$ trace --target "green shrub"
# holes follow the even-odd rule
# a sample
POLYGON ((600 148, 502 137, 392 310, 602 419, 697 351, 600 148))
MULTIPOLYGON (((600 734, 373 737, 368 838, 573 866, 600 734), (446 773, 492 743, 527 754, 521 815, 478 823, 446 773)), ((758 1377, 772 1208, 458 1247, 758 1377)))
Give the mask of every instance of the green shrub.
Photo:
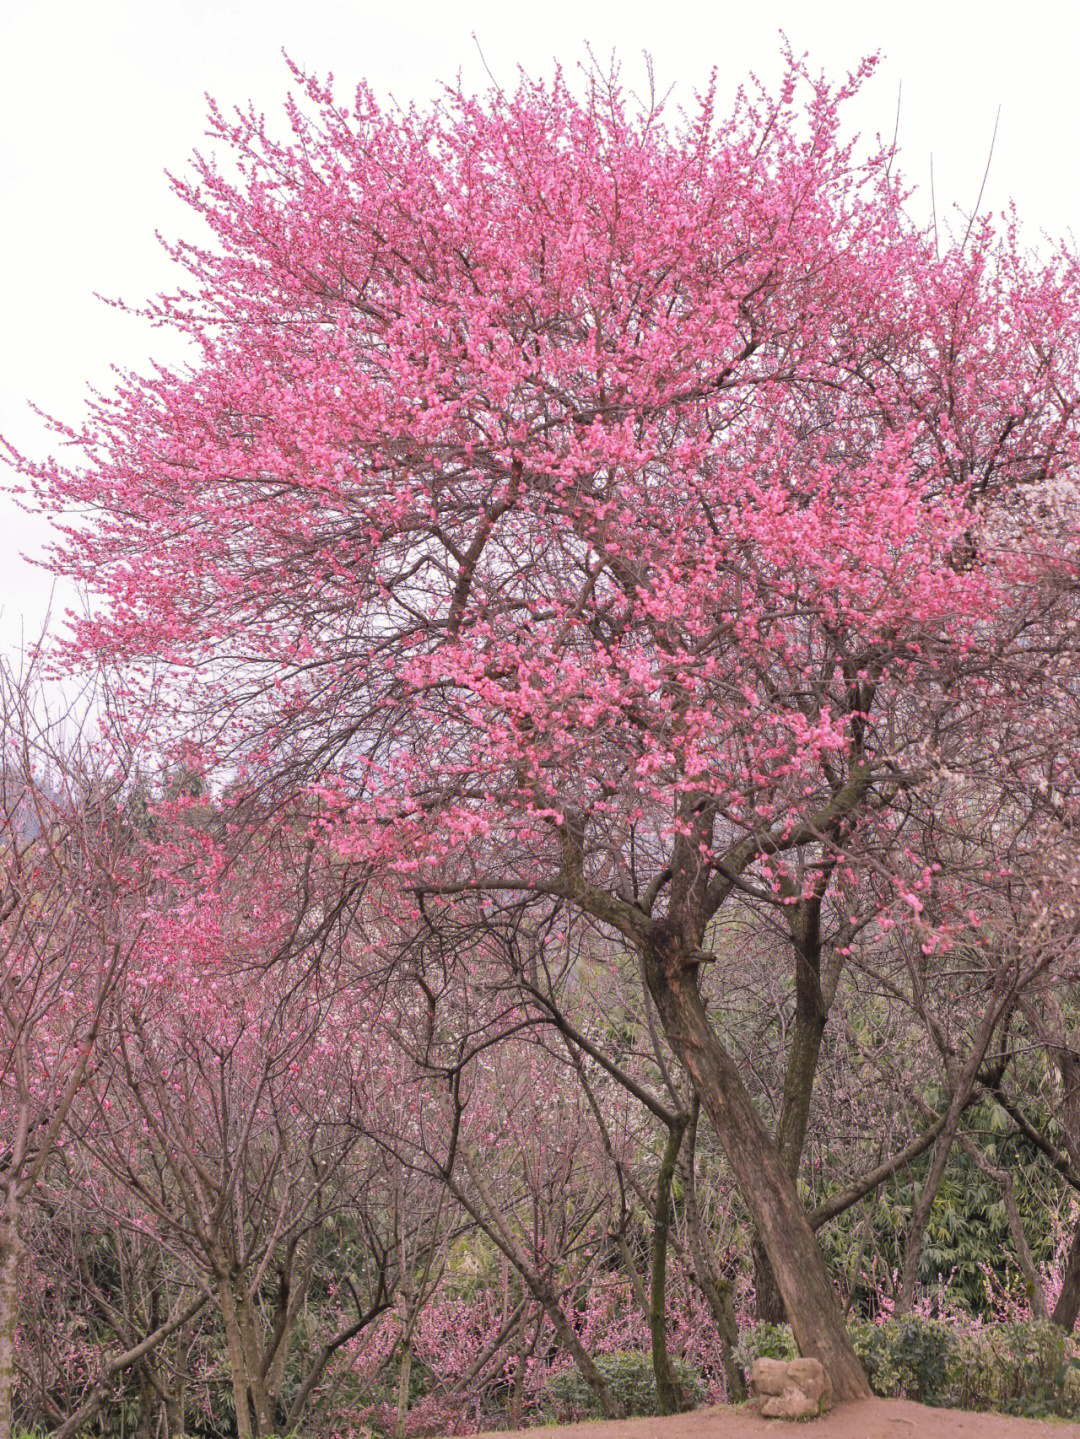
POLYGON ((940 1405, 946 1403, 953 1372, 953 1358, 955 1347, 955 1331, 940 1321, 924 1320, 906 1317, 886 1325, 891 1331, 891 1362, 898 1374, 902 1391, 907 1397, 928 1405, 940 1405))
POLYGON ((759 1323, 741 1332, 734 1354, 735 1361, 748 1375, 754 1360, 762 1357, 788 1361, 799 1356, 790 1326, 785 1324, 759 1323))
MULTIPOLYGON (((659 1411, 658 1397, 650 1353, 613 1352, 594 1356, 594 1363, 611 1390, 613 1396, 629 1417, 656 1415, 659 1411)), ((581 1417, 598 1417, 601 1413, 598 1400, 575 1367, 549 1376, 544 1386, 543 1403, 560 1423, 581 1417)), ((702 1404, 706 1391, 705 1381, 700 1371, 678 1360, 672 1360, 672 1367, 685 1407, 692 1408, 702 1404)))
POLYGON ((876 1324, 870 1321, 860 1321, 849 1326, 848 1332, 856 1353, 866 1372, 872 1391, 880 1397, 898 1397, 902 1391, 900 1376, 893 1362, 891 1338, 886 1325, 876 1324))
POLYGON ((992 1325, 957 1332, 957 1373, 954 1402, 965 1408, 994 1408, 1030 1417, 1049 1415, 1070 1417, 1080 1411, 1080 1365, 1074 1341, 1055 1325, 1032 1323, 992 1325))
MULTIPOLYGON (((882 1397, 904 1397, 928 1404, 976 1410, 996 1409, 1029 1417, 1053 1416, 1072 1417, 1080 1413, 1080 1359, 1075 1341, 1053 1325, 1032 1323, 964 1327, 910 1317, 877 1324, 862 1320, 849 1326, 849 1336, 875 1394, 882 1397)), ((756 1357, 788 1359, 797 1353, 789 1326, 759 1325, 742 1332, 735 1356, 747 1371, 756 1357)))

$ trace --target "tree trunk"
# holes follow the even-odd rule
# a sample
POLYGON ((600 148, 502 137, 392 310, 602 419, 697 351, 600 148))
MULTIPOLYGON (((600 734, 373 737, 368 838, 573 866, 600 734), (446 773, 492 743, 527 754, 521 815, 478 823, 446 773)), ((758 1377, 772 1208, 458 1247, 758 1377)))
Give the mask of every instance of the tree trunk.
POLYGON ((1051 1322, 1071 1333, 1075 1327, 1080 1307, 1080 1219, 1078 1219, 1068 1253, 1062 1288, 1051 1316, 1051 1322))
MULTIPOLYGON (((1080 1167, 1080 1059, 1077 1052, 1075 1035, 1071 1032, 1061 1005, 1053 993, 1042 996, 1041 1012, 1028 1010, 1029 1019, 1034 1018, 1048 1058, 1058 1071, 1061 1096, 1059 1117, 1065 1149, 1074 1165, 1080 1167)), ((1080 1310, 1080 1218, 1078 1218, 1068 1253, 1062 1287, 1050 1321, 1070 1333, 1074 1330, 1080 1310)))
POLYGON ((186 1407, 185 1400, 186 1386, 182 1371, 176 1379, 173 1387, 168 1391, 165 1402, 166 1424, 167 1439, 185 1439, 186 1407))
POLYGON ((706 1110, 762 1240, 785 1303, 801 1354, 821 1360, 837 1400, 868 1397, 871 1389, 846 1333, 840 1306, 794 1184, 761 1121, 733 1061, 711 1028, 699 990, 696 966, 688 961, 679 937, 655 924, 644 954, 647 981, 672 1048, 688 1072, 706 1110))
POLYGON ((755 1232, 751 1241, 751 1254, 754 1282, 755 1316, 758 1323, 782 1324, 788 1320, 781 1292, 760 1234, 755 1232))
POLYGON ((947 1130, 937 1143, 929 1176, 913 1208, 905 1238, 904 1257, 899 1289, 893 1313, 898 1317, 908 1314, 913 1308, 925 1233, 933 1203, 944 1175, 948 1159, 955 1137, 955 1129, 951 1133, 947 1130))
POLYGON ((406 1427, 409 1405, 409 1396, 412 1361, 412 1341, 411 1331, 403 1338, 398 1384, 395 1431, 396 1439, 405 1439, 406 1427))
POLYGON ((559 1342, 572 1357, 580 1373, 597 1398, 605 1417, 612 1419, 623 1418, 623 1408, 614 1397, 609 1386, 568 1321, 555 1293, 546 1282, 534 1275, 531 1281, 528 1275, 523 1274, 536 1299, 541 1303, 551 1322, 559 1342))
POLYGON ((708 1305, 718 1332, 729 1398, 730 1402, 741 1402, 747 1398, 745 1378, 734 1357, 738 1334, 731 1283, 717 1271, 711 1241, 705 1233, 696 1195, 696 1136, 700 1101, 695 1094, 692 1104, 684 1163, 684 1173, 686 1181, 686 1212, 689 1242, 695 1280, 708 1305))
POLYGON ((225 1331, 227 1352, 233 1390, 238 1439, 253 1439, 249 1401, 249 1387, 247 1366, 231 1280, 227 1275, 220 1278, 217 1289, 220 1310, 225 1331))
POLYGON ((157 1394, 147 1371, 147 1365, 144 1360, 138 1367, 137 1374, 139 1397, 139 1404, 136 1428, 136 1439, 152 1439, 153 1433, 157 1394))
MULTIPOLYGON (((795 1013, 786 1065, 776 1140, 779 1156, 792 1181, 796 1180, 801 1163, 822 1039, 828 1016, 828 1005, 821 986, 820 895, 804 898, 790 908, 789 922, 794 958, 795 1013)), ((757 1320, 781 1324, 787 1319, 782 1296, 760 1236, 755 1236, 752 1246, 757 1320)))
POLYGON ((252 1301, 241 1279, 237 1281, 236 1309, 245 1357, 249 1391, 255 1418, 255 1432, 259 1439, 265 1439, 274 1432, 274 1422, 270 1400, 263 1371, 263 1358, 257 1336, 257 1319, 252 1301))
POLYGON ((685 1120, 670 1127, 657 1182, 656 1206, 652 1242, 649 1318, 653 1369, 656 1381, 660 1414, 676 1414, 682 1406, 682 1397, 672 1368, 667 1346, 666 1305, 666 1267, 670 1218, 670 1197, 672 1181, 685 1127, 685 1120))
POLYGON ((12 1410, 15 1364, 15 1332, 18 1313, 18 1274, 20 1265, 22 1244, 14 1217, 10 1211, 0 1223, 0 1439, 12 1439, 12 1410))
POLYGON ((508 1414, 510 1430, 521 1428, 525 1380, 527 1372, 528 1362, 532 1357, 538 1344, 543 1325, 543 1314, 539 1313, 537 1317, 531 1341, 526 1345, 524 1328, 522 1332, 522 1341, 512 1381, 508 1406, 508 1414))

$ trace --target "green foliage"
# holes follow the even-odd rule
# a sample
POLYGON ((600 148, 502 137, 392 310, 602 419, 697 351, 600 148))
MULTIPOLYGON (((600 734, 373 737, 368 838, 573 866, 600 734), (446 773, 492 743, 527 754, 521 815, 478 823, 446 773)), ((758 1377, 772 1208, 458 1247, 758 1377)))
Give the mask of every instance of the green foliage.
POLYGON ((929 1405, 949 1403, 950 1386, 954 1376, 955 1330, 941 1322, 907 1317, 880 1325, 862 1322, 850 1326, 849 1333, 875 1393, 885 1396, 901 1395, 929 1405))
POLYGON ((849 1337, 867 1375, 871 1388, 875 1394, 884 1397, 894 1397, 902 1392, 899 1376, 892 1364, 890 1335, 887 1326, 866 1321, 860 1321, 848 1326, 849 1337))
POLYGON ((968 1407, 995 1407, 1011 1413, 1033 1417, 1053 1415, 1071 1417, 1080 1412, 1080 1364, 1074 1340, 1055 1325, 1032 1323, 997 1325, 957 1332, 957 1356, 956 1403, 968 1407))
POLYGON ((499 1255, 493 1244, 482 1234, 473 1231, 461 1236, 449 1247, 446 1269, 438 1291, 442 1297, 469 1301, 495 1286, 499 1279, 499 1255))
MULTIPOLYGON (((966 1327, 910 1317, 877 1324, 862 1320, 849 1326, 849 1335, 875 1394, 882 1397, 905 1397, 927 1404, 975 1410, 995 1409, 1029 1417, 1074 1417, 1080 1413, 1080 1358, 1076 1341, 1054 1325, 1030 1322, 966 1327)), ((756 1357, 795 1358, 796 1349, 789 1326, 761 1324, 742 1332, 735 1357, 747 1370, 756 1357)))
MULTIPOLYGON (((1005 1208, 998 1185, 982 1173, 964 1151, 955 1147, 930 1213, 920 1259, 919 1282, 930 1294, 940 1285, 947 1289, 950 1308, 989 1321, 994 1320, 992 1294, 1022 1296, 1023 1288, 1005 1208)), ((853 1314, 877 1319, 877 1300, 887 1276, 902 1268, 909 1219, 932 1159, 930 1151, 883 1186, 866 1206, 855 1207, 819 1235, 830 1271, 856 1281, 853 1314), (853 1255, 861 1256, 856 1273, 851 1273, 853 1255)), ((1011 1131, 1008 1115, 990 1099, 971 1109, 965 1123, 990 1163, 1010 1171, 1019 1212, 1037 1268, 1054 1260, 1056 1226, 1049 1216, 1069 1202, 1060 1179, 1047 1169, 1044 1158, 1024 1136, 1011 1131)), ((826 1155, 825 1171, 843 1172, 843 1154, 826 1155)), ((922 1093, 926 1102, 940 1109, 948 1099, 929 1088, 922 1093)), ((829 1197, 830 1184, 806 1197, 811 1206, 829 1197)))
MULTIPOLYGON (((655 1415, 659 1413, 658 1396, 650 1354, 625 1351, 594 1355, 594 1363, 611 1390, 613 1396, 629 1417, 655 1415)), ((601 1412, 597 1398, 575 1367, 550 1376, 544 1387, 544 1405, 558 1422, 587 1417, 599 1417, 601 1412)), ((672 1360, 672 1367, 686 1408, 698 1407, 704 1400, 706 1387, 703 1375, 697 1369, 678 1360, 672 1360)))
POLYGON ((734 1353, 735 1363, 748 1373, 755 1359, 764 1357, 780 1360, 790 1360, 799 1356, 790 1326, 783 1324, 760 1323, 742 1331, 734 1353))

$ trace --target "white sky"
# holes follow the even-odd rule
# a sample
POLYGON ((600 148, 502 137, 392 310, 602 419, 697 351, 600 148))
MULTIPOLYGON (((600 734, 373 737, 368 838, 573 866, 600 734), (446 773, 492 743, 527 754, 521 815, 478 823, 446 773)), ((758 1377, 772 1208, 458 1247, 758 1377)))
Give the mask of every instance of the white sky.
MULTIPOLYGON (((164 170, 183 170, 188 154, 202 141, 206 91, 226 105, 251 100, 273 117, 291 83, 280 52, 321 73, 332 70, 344 96, 365 76, 380 96, 425 102, 460 71, 471 89, 487 84, 472 33, 499 82, 511 85, 518 62, 535 75, 584 60, 586 43, 602 58, 617 50, 628 86, 643 83, 642 51, 653 54, 658 84, 689 103, 715 64, 725 103, 751 69, 769 81, 779 72, 779 30, 818 67, 837 78, 868 51, 883 50, 884 62, 852 114, 862 133, 892 132, 898 86, 902 81, 901 170, 927 192, 932 153, 939 218, 954 204, 970 210, 979 191, 998 105, 1002 116, 983 208, 1016 202, 1031 240, 1080 230, 1080 19, 1074 2, 938 0, 935 4, 834 0, 504 0, 288 0, 7 0, 0 21, 0 275, 0 433, 29 454, 45 454, 51 441, 27 402, 77 422, 88 386, 109 387, 111 365, 139 368, 152 356, 172 360, 167 338, 101 304, 94 291, 136 303, 174 283, 154 232, 201 239, 197 223, 171 196, 164 170)), ((53 581, 22 558, 41 556, 49 527, 0 494, 0 647, 9 651, 42 625, 53 581)), ((53 626, 73 595, 57 593, 53 626)))

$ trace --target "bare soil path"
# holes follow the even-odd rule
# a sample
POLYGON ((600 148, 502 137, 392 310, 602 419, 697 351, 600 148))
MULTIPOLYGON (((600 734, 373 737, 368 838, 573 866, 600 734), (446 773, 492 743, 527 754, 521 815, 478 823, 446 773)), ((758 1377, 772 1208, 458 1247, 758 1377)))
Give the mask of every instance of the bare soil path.
MULTIPOLYGON (((1080 1423, 1049 1420, 1030 1420, 999 1415, 927 1407, 910 1401, 875 1398, 841 1405, 819 1418, 802 1422, 761 1419, 750 1406, 708 1408, 667 1418, 652 1418, 613 1422, 600 1420, 559 1427, 544 1427, 535 1431, 538 1439, 635 1439, 766 1439, 894 1439, 1080 1439, 1080 1423)), ((505 1433, 481 1439, 506 1439, 505 1433)))

